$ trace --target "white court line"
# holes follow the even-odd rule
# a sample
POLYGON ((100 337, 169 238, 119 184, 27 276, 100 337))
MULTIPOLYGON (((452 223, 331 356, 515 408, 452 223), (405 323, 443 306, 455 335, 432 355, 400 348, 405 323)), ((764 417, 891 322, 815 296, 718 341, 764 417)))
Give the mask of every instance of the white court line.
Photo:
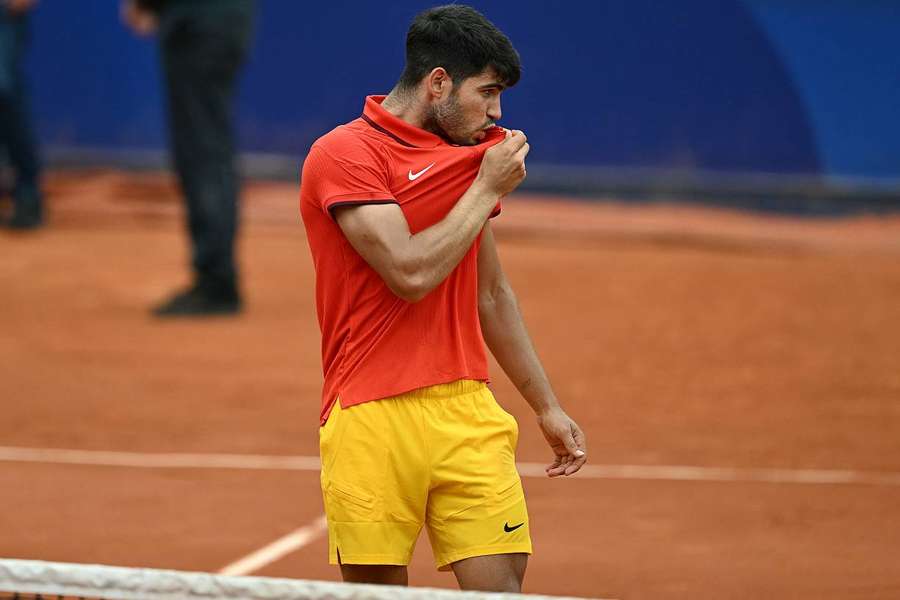
POLYGON ((144 468, 212 468, 254 470, 320 470, 320 461, 318 457, 240 454, 178 453, 155 453, 108 451, 41 448, 7 447, 0 446, 0 462, 26 462, 129 467, 144 468))
POLYGON ((246 575, 254 572, 306 546, 327 531, 327 523, 325 515, 321 515, 309 525, 302 527, 222 568, 219 573, 225 575, 246 575))
MULTIPOLYGON (((749 482, 772 483, 814 484, 855 484, 895 486, 900 485, 900 472, 890 472, 842 470, 710 467, 677 465, 585 465, 574 478, 586 477, 600 479, 686 481, 711 482, 749 482)), ((517 463, 520 475, 530 477, 545 477, 544 466, 536 463, 517 463)))
MULTIPOLYGON (((108 466, 118 467, 263 470, 318 471, 320 467, 319 457, 306 456, 181 453, 152 453, 13 447, 0 447, 0 462, 20 462, 108 466)), ((812 469, 741 468, 674 465, 593 465, 587 464, 573 479, 596 479, 781 483, 804 484, 842 484, 900 486, 900 472, 812 469)), ((516 463, 520 474, 525 477, 546 477, 543 463, 516 463)))

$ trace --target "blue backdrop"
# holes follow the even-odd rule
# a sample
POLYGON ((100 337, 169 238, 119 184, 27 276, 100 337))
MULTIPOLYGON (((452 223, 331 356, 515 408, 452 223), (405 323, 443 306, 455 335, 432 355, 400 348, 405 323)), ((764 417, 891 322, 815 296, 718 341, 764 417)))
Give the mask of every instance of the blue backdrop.
MULTIPOLYGON (((558 2, 535 0, 471 1, 510 36, 523 58, 523 81, 504 95, 504 125, 525 129, 533 145, 530 161, 550 165, 626 167, 720 173, 779 174, 855 178, 871 182, 900 181, 900 35, 900 11, 894 1, 808 0, 641 0, 558 2)), ((242 82, 239 106, 241 149, 302 156, 315 137, 359 114, 365 94, 388 92, 402 69, 404 33, 412 16, 432 3, 409 0, 381 3, 343 0, 315 3, 290 0, 259 0, 256 43, 242 82)), ((164 147, 166 138, 155 42, 136 39, 119 24, 117 0, 43 0, 33 17, 33 44, 29 58, 35 112, 42 141, 49 146, 151 149, 164 147)))

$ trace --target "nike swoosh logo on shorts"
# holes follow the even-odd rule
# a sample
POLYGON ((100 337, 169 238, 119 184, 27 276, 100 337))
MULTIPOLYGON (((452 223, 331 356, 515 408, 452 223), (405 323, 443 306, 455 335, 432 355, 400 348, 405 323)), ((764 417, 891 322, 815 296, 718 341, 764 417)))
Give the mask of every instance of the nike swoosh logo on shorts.
POLYGON ((435 163, 432 163, 417 173, 413 173, 410 169, 408 173, 408 177, 410 181, 414 181, 426 172, 432 167, 433 167, 435 163))
POLYGON ((524 522, 517 525, 510 527, 508 523, 508 522, 504 524, 504 531, 508 533, 513 531, 519 528, 524 525, 524 522))

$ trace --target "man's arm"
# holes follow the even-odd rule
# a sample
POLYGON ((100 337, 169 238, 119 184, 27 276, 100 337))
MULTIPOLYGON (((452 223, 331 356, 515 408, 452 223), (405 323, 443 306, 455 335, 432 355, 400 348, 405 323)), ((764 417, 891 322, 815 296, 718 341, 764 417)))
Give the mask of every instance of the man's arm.
POLYGON ((529 148, 523 132, 508 132, 505 140, 486 151, 478 176, 454 207, 442 221, 414 235, 410 232, 408 224, 400 207, 394 204, 351 206, 336 208, 335 219, 350 243, 398 297, 409 302, 419 301, 442 282, 459 263, 469 249, 500 198, 514 189, 525 178, 524 160, 529 148))
POLYGON ((479 315, 485 342, 503 370, 535 412, 539 426, 555 455, 554 462, 545 469, 549 476, 570 475, 578 471, 587 460, 585 436, 578 426, 561 408, 528 334, 514 293, 502 270, 490 225, 486 222, 478 256, 478 281, 479 315))

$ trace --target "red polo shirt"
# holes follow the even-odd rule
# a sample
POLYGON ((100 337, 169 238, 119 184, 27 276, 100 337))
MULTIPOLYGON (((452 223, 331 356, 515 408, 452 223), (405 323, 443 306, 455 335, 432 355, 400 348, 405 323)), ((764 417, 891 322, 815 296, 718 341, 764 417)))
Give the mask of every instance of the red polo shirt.
MULTIPOLYGON (((459 379, 488 380, 487 359, 477 309, 477 259, 480 235, 450 276, 420 301, 412 304, 397 297, 349 243, 330 212, 337 206, 394 203, 400 205, 413 235, 443 219, 475 179, 485 150, 505 137, 502 128, 493 128, 478 146, 450 145, 438 136, 404 122, 381 107, 384 96, 367 97, 362 117, 329 132, 314 143, 304 163, 300 191, 300 207, 315 268, 317 313, 322 334, 323 386, 321 420, 324 424, 336 399, 345 407, 459 379)), ((492 217, 499 213, 499 204, 492 217)))

